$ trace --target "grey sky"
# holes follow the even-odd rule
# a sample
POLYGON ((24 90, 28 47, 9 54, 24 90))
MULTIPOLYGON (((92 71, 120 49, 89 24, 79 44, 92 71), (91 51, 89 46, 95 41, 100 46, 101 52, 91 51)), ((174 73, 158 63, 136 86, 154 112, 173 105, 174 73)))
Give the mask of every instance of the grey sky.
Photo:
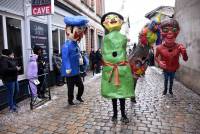
POLYGON ((141 29, 149 20, 144 17, 144 16, 146 13, 151 11, 160 6, 174 6, 175 4, 175 0, 105 0, 105 12, 109 12, 112 11, 117 12, 123 15, 124 16, 129 16, 130 20, 130 23, 131 27, 129 31, 130 31, 130 35, 129 37, 131 40, 131 42, 137 42, 137 40, 138 34, 141 29), (123 3, 125 4, 122 4, 123 3))

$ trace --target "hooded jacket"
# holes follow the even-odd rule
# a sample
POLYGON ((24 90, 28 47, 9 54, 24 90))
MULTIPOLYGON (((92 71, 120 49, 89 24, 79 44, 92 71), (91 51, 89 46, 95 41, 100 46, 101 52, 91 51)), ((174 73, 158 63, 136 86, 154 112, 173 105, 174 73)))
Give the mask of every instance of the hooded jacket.
POLYGON ((28 63, 27 74, 27 78, 29 79, 33 79, 38 77, 38 67, 37 62, 38 56, 36 54, 32 54, 34 55, 31 55, 28 63))

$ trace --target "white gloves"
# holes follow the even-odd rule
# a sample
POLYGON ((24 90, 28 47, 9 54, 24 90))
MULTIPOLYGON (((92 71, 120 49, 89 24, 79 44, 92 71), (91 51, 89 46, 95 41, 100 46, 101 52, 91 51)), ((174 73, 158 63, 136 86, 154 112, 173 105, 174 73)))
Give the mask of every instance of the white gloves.
POLYGON ((66 70, 66 73, 69 74, 71 73, 71 70, 66 70))

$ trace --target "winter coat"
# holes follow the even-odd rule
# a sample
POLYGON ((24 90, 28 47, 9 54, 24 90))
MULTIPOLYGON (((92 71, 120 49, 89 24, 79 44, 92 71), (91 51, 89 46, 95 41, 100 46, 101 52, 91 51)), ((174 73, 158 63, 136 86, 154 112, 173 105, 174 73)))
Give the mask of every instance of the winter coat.
POLYGON ((1 73, 2 81, 6 83, 6 82, 10 82, 18 80, 17 79, 18 73, 15 60, 7 56, 3 55, 0 57, 0 63, 1 71, 0 69, 1 73))
POLYGON ((27 72, 27 77, 28 79, 32 79, 36 78, 37 80, 38 74, 38 67, 37 60, 38 56, 34 54, 32 55, 31 55, 28 63, 27 72))

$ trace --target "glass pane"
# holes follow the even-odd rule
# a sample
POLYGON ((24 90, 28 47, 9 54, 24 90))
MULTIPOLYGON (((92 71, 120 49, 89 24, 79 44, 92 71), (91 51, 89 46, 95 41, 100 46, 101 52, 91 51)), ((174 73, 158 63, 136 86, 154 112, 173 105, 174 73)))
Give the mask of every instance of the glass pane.
POLYGON ((62 47, 65 41, 65 30, 60 29, 60 49, 62 49, 62 47))
POLYGON ((54 27, 52 29, 52 35, 53 49, 59 50, 57 49, 59 49, 58 46, 58 28, 54 27))
POLYGON ((21 21, 16 19, 10 18, 6 18, 7 34, 8 44, 8 48, 13 50, 13 51, 15 55, 16 60, 18 67, 19 65, 22 69, 19 73, 19 74, 23 74, 23 64, 22 47, 21 26, 21 21))
POLYGON ((99 35, 98 36, 98 48, 101 48, 102 44, 103 37, 99 35))
POLYGON ((0 54, 3 48, 4 50, 4 45, 3 32, 3 25, 2 16, 0 16, 0 54))

